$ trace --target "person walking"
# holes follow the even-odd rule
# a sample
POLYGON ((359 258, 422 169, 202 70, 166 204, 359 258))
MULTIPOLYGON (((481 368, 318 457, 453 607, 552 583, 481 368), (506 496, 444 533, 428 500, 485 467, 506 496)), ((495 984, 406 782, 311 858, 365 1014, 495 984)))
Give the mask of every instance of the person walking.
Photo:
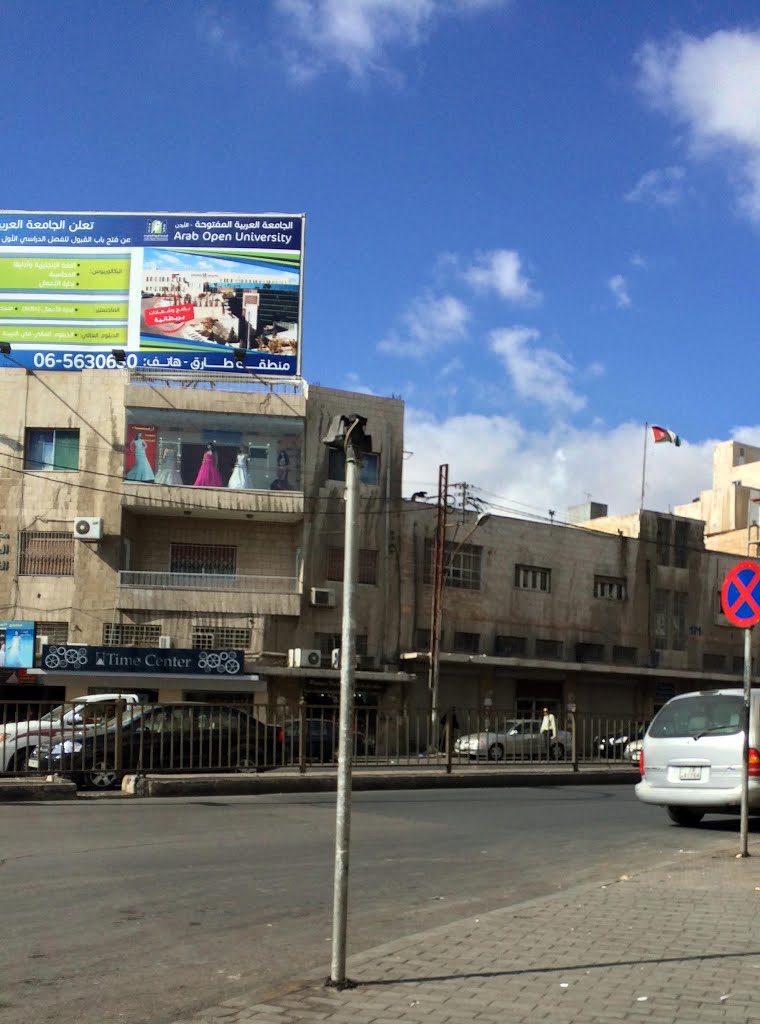
POLYGON ((557 732, 556 720, 554 714, 550 712, 548 708, 544 706, 543 711, 543 716, 540 727, 540 734, 542 742, 542 751, 548 761, 552 757, 552 741, 556 740, 557 732))

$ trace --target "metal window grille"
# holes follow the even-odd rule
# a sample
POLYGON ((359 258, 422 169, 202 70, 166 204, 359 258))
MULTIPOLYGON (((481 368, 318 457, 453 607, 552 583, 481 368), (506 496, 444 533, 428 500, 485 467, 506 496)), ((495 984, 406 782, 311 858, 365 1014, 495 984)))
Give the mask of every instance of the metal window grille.
MULTIPOLYGON (((445 585, 456 589, 481 589, 482 550, 480 546, 447 542, 444 547, 443 564, 445 568, 445 585)), ((423 579, 425 583, 433 583, 433 568, 434 546, 432 539, 426 538, 423 557, 423 579)))
MULTIPOLYGON (((357 560, 357 583, 362 584, 369 584, 373 585, 377 583, 377 573, 378 551, 371 549, 359 549, 357 560)), ((344 549, 339 547, 328 547, 327 579, 331 581, 344 581, 344 549)))
POLYGON ((626 598, 626 579, 606 576, 594 576, 594 597, 599 598, 622 601, 626 598))
POLYGON ((455 652, 464 653, 478 653, 480 646, 480 634, 467 632, 462 632, 456 631, 454 634, 454 640, 453 647, 455 652))
POLYGON ((251 629, 233 627, 199 626, 193 629, 191 645, 193 649, 223 649, 246 650, 250 649, 252 633, 251 629))
POLYGON ((667 519, 659 517, 657 520, 657 558, 658 564, 665 566, 670 565, 670 543, 671 521, 667 519))
POLYGON ((720 654, 705 652, 703 655, 703 670, 713 672, 726 672, 726 659, 724 655, 720 654))
POLYGON ((667 648, 668 644, 668 616, 670 601, 670 592, 663 589, 657 589, 655 593, 654 632, 654 645, 655 649, 660 650, 667 648))
POLYGON ((494 650, 495 656, 512 657, 523 656, 526 651, 526 637, 503 635, 498 635, 495 637, 494 650))
POLYGON ((535 653, 537 658, 554 659, 559 659, 563 658, 564 648, 563 642, 558 640, 537 638, 535 642, 535 653))
POLYGON ((675 532, 673 558, 673 566, 683 568, 687 567, 688 551, 688 542, 689 524, 685 522, 675 522, 675 532))
POLYGON ((415 635, 415 648, 419 651, 428 651, 430 647, 431 635, 431 631, 428 629, 417 629, 415 635))
POLYGON ((688 594, 687 592, 673 592, 672 599, 672 649, 677 650, 686 650, 688 594))
POLYGON ((603 644, 581 642, 576 645, 576 660, 580 662, 600 662, 605 660, 605 648, 603 644))
POLYGON ((126 647, 158 647, 161 630, 161 625, 103 623, 103 646, 126 647))
MULTIPOLYGON (((341 647, 342 637, 340 633, 314 633, 314 646, 319 649, 323 659, 323 664, 329 664, 329 660, 333 649, 341 647)), ((357 656, 367 656, 368 652, 368 639, 367 634, 356 634, 355 639, 355 652, 357 656)))
POLYGON ((234 575, 236 571, 236 557, 237 551, 236 546, 203 544, 172 543, 170 550, 170 571, 176 573, 228 575, 234 575))
POLYGON ((74 538, 70 532, 54 532, 22 531, 19 535, 19 575, 71 576, 74 571, 74 538))
POLYGON ((637 665, 638 655, 637 648, 627 646, 613 645, 612 660, 614 664, 633 666, 637 665))
POLYGON ((519 564, 515 566, 515 586, 520 589, 524 589, 536 591, 550 592, 551 588, 551 569, 519 564))
POLYGON ((68 622, 54 621, 35 621, 35 633, 36 637, 47 636, 49 644, 66 644, 68 641, 68 632, 69 626, 68 622))

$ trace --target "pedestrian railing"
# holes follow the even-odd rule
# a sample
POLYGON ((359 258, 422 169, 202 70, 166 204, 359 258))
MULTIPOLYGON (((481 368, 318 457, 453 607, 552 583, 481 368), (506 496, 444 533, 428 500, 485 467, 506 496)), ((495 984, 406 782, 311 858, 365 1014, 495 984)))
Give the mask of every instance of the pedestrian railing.
MULTIPOLYGON (((107 788, 129 773, 174 773, 295 769, 303 773, 336 763, 339 745, 338 708, 334 705, 261 706, 243 702, 237 706, 188 702, 172 704, 128 704, 126 700, 109 698, 91 703, 38 704, 0 703, 0 774, 63 774, 95 788, 107 788)), ((576 767, 582 764, 636 765, 646 721, 622 717, 584 714, 555 714, 552 730, 541 729, 542 720, 507 709, 448 708, 435 717, 426 709, 392 712, 376 708, 359 707, 354 709, 351 736, 352 760, 357 767, 376 768, 402 766, 463 771, 481 765, 533 768, 543 763, 576 767)))

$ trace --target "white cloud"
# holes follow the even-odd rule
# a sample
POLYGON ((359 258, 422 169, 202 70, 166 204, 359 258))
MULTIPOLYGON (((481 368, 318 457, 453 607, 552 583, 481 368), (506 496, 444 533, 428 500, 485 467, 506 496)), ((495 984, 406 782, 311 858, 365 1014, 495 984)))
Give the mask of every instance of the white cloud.
POLYGON ((196 16, 196 30, 199 37, 205 45, 209 46, 218 51, 231 63, 237 65, 242 57, 242 48, 239 28, 229 16, 221 12, 216 4, 205 4, 196 16))
POLYGON ((654 105, 675 116, 688 129, 693 154, 703 156, 718 152, 728 155, 733 160, 730 171, 738 171, 743 179, 742 203, 751 217, 760 220, 760 32, 736 29, 716 32, 702 39, 681 35, 663 43, 648 43, 638 52, 639 84, 654 105))
POLYGON ((684 190, 686 173, 684 168, 680 166, 671 166, 660 169, 655 169, 645 172, 636 184, 624 197, 625 201, 664 206, 673 206, 680 202, 684 195, 684 190))
POLYGON ((377 345, 380 350, 392 354, 399 354, 409 357, 422 358, 464 336, 470 316, 468 307, 457 298, 451 295, 436 296, 428 295, 414 300, 402 317, 404 328, 403 332, 393 331, 377 345))
POLYGON ((533 345, 540 337, 539 331, 531 327, 516 326, 493 330, 490 335, 489 347, 502 361, 511 379, 516 393, 522 398, 540 403, 550 410, 561 413, 578 411, 586 405, 586 399, 571 388, 570 379, 574 372, 572 365, 557 353, 547 348, 533 345))
POLYGON ((440 18, 482 12, 504 6, 508 0, 275 0, 275 8, 293 40, 291 67, 293 74, 302 78, 315 74, 332 64, 344 66, 354 78, 362 78, 369 72, 387 69, 388 51, 397 46, 420 46, 440 18))
POLYGON ((533 289, 523 272, 519 254, 513 250, 501 249, 479 254, 473 266, 464 272, 464 277, 473 288, 479 291, 494 290, 503 298, 516 303, 526 305, 535 305, 541 301, 541 294, 533 289))
MULTIPOLYGON (((414 454, 404 462, 404 494, 420 489, 436 494, 439 464, 449 463, 449 481, 466 481, 480 490, 475 493, 519 515, 547 517, 549 508, 555 510, 557 522, 566 520, 568 507, 592 500, 608 504, 610 515, 638 512, 640 499, 644 424, 624 423, 612 428, 601 425, 588 429, 573 429, 563 425, 545 433, 531 432, 512 417, 472 415, 438 418, 407 405, 405 421, 405 448, 414 454)), ((700 491, 710 487, 714 439, 695 444, 685 443, 680 447, 650 444, 647 457, 645 509, 661 510, 690 502, 700 491)), ((760 428, 755 427, 753 436, 760 437, 760 428)), ((750 444, 748 434, 740 435, 750 444)))
POLYGON ((375 395, 377 393, 370 387, 362 383, 357 373, 353 372, 349 372, 345 374, 345 378, 347 390, 356 393, 371 395, 375 395))
POLYGON ((609 279, 608 286, 614 297, 618 308, 627 308, 631 306, 631 300, 626 279, 621 274, 617 274, 609 279))

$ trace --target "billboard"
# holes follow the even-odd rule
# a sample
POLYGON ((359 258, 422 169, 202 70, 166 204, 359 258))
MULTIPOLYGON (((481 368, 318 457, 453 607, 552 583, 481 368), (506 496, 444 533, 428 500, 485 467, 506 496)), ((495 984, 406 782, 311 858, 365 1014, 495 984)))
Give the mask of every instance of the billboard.
POLYGON ((174 370, 251 371, 273 378, 301 375, 302 250, 305 221, 303 214, 93 213, 5 212, 0 212, 0 344, 11 352, 0 353, 0 365, 43 370, 113 369, 122 366, 174 370))
POLYGON ((33 666, 34 662, 35 638, 35 622, 26 620, 14 621, 0 621, 0 669, 19 668, 28 668, 33 666))

